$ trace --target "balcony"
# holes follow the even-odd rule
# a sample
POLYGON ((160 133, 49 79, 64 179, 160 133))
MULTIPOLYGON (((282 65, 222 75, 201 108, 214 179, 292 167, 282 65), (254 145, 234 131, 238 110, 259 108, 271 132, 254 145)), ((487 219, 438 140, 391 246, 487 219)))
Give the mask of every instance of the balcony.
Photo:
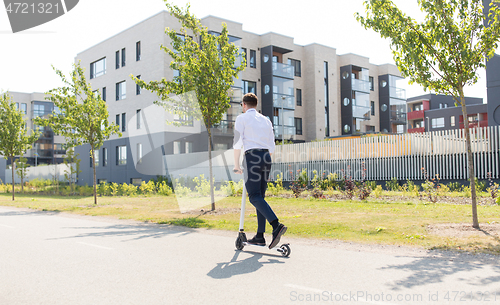
POLYGON ((215 125, 214 126, 212 129, 212 134, 215 135, 228 135, 232 136, 234 133, 234 125, 235 121, 229 120, 222 120, 219 124, 215 125))
MULTIPOLYGON (((488 120, 483 120, 481 121, 469 122, 469 128, 486 127, 488 127, 488 120)), ((465 127, 464 123, 460 123, 460 129, 464 129, 465 127)))
POLYGON ((282 108, 295 110, 295 101, 294 96, 290 95, 289 95, 274 93, 273 96, 273 106, 276 108, 282 108))
POLYGON ((359 106, 354 106, 354 104, 352 108, 353 114, 353 118, 358 118, 368 120, 370 119, 371 111, 371 107, 359 106))
POLYGON ((406 90, 401 88, 391 86, 390 89, 390 97, 393 98, 406 100, 406 90))
POLYGON ((276 62, 273 62, 272 64, 273 76, 277 76, 285 78, 294 79, 294 66, 276 62))
POLYGON ((274 128, 275 137, 276 139, 280 139, 284 138, 285 139, 290 139, 295 137, 296 131, 296 127, 294 126, 289 126, 275 125, 274 128), (284 137, 282 136, 283 134, 284 131, 284 137))
POLYGON ((414 111, 410 112, 407 114, 407 118, 410 122, 410 120, 420 119, 424 119, 424 110, 417 110, 419 111, 414 111))
POLYGON ((370 93, 370 82, 368 81, 357 79, 352 78, 352 90, 357 91, 368 93, 370 93))
POLYGON ((391 111, 391 123, 396 124, 406 124, 406 113, 397 112, 391 111))
POLYGON ((408 129, 408 131, 406 132, 411 133, 424 133, 425 131, 425 127, 420 127, 418 128, 414 128, 408 129))

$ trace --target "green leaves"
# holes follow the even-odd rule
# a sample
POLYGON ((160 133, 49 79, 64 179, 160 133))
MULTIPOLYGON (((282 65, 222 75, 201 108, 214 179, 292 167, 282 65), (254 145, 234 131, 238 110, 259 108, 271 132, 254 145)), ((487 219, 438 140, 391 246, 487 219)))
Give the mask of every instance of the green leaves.
POLYGON ((26 126, 26 122, 23 117, 23 112, 16 109, 16 106, 9 94, 5 93, 0 95, 0 123, 2 127, 0 130, 0 155, 3 155, 5 159, 17 156, 22 156, 27 150, 31 148, 34 142, 38 139, 39 133, 34 131, 29 132, 26 126))
POLYGON ((60 76, 65 86, 51 90, 47 93, 50 97, 50 99, 59 110, 59 113, 53 113, 47 117, 35 119, 36 124, 44 126, 50 126, 56 134, 66 137, 68 147, 73 147, 85 144, 90 144, 94 149, 98 149, 111 135, 115 134, 122 135, 119 131, 119 127, 114 124, 109 124, 107 106, 105 101, 103 101, 99 93, 94 93, 90 84, 86 80, 84 72, 79 63, 73 65, 74 69, 70 74, 70 80, 61 71, 54 68, 56 74, 60 76))
MULTIPOLYGON (((238 73, 246 67, 243 63, 236 67, 237 60, 240 56, 238 47, 230 43, 226 24, 222 24, 222 33, 211 33, 189 10, 189 4, 184 10, 164 0, 167 8, 171 15, 178 19, 181 25, 180 33, 168 28, 164 30, 171 40, 172 49, 163 45, 159 47, 172 58, 170 69, 179 71, 172 81, 164 79, 146 82, 131 75, 131 77, 140 87, 156 93, 160 100, 154 103, 162 106, 169 112, 181 116, 192 117, 197 120, 203 120, 205 126, 210 127, 220 122, 230 106, 230 98, 229 94, 234 78, 238 78, 238 73)), ((176 125, 181 123, 169 122, 176 125)))

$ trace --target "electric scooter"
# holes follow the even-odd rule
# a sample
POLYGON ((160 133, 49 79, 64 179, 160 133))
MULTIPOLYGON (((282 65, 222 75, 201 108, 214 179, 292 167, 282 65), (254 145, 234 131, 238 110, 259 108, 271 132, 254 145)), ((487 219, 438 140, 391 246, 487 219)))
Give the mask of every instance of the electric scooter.
MULTIPOLYGON (((262 246, 250 244, 247 241, 246 235, 244 231, 245 205, 246 207, 246 189, 243 185, 242 198, 240 218, 239 231, 235 244, 237 250, 242 250, 246 246, 267 247, 266 246, 262 246)), ((271 249, 280 252, 283 257, 287 257, 291 254, 291 250, 288 242, 287 244, 283 244, 279 247, 271 249)))

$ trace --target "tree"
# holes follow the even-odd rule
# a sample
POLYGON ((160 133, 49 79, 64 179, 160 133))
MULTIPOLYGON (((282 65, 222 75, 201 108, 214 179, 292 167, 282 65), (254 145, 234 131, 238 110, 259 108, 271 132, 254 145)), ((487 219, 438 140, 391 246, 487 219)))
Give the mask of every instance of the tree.
POLYGON ((425 90, 429 89, 437 93, 450 95, 454 98, 456 106, 460 105, 463 114, 467 149, 469 175, 471 183, 473 228, 479 228, 476 198, 475 176, 471 145, 470 132, 467 120, 467 112, 464 96, 464 88, 477 82, 477 70, 485 66, 487 60, 494 55, 500 34, 499 8, 492 5, 489 10, 489 20, 486 27, 483 23, 486 17, 483 12, 483 6, 480 0, 418 0, 421 9, 425 14, 425 21, 419 23, 402 12, 390 0, 370 0, 364 2, 367 13, 366 17, 356 14, 357 20, 366 28, 372 29, 380 34, 384 38, 389 38, 392 51, 396 64, 404 77, 408 77, 411 83, 417 83, 423 86, 425 90))
POLYGON ((77 181, 78 174, 81 173, 80 166, 80 161, 82 161, 78 158, 79 154, 75 154, 75 152, 73 148, 69 148, 66 153, 66 157, 64 159, 64 164, 69 168, 64 171, 65 178, 68 182, 70 185, 71 193, 74 194, 74 191, 75 185, 77 181))
POLYGON ((27 164, 27 158, 23 157, 21 157, 17 159, 15 163, 16 167, 16 173, 21 180, 21 192, 24 193, 24 179, 26 178, 27 174, 27 170, 29 166, 29 164, 27 164))
POLYGON ((65 86, 50 90, 47 94, 50 96, 50 100, 59 111, 51 113, 48 118, 36 119, 38 125, 49 126, 54 130, 54 133, 65 137, 67 142, 67 147, 75 147, 80 145, 89 144, 91 148, 90 153, 93 163, 93 172, 94 204, 97 204, 95 159, 94 152, 102 146, 104 141, 114 134, 121 136, 118 125, 113 124, 109 125, 107 105, 102 99, 100 93, 92 91, 92 88, 85 78, 84 72, 79 63, 73 65, 74 69, 70 74, 70 78, 68 78, 59 70, 53 68, 65 85, 65 86))
POLYGON ((25 152, 32 147, 33 143, 37 140, 39 133, 34 131, 28 132, 22 111, 16 109, 16 106, 9 94, 5 93, 0 96, 0 124, 3 128, 0 128, 0 155, 3 155, 5 159, 10 159, 11 163, 12 179, 12 200, 15 200, 15 195, 14 184, 15 186, 14 169, 15 165, 14 160, 15 156, 19 156, 24 155, 25 152))
POLYGON ((154 103, 162 106, 169 112, 179 116, 198 120, 202 120, 208 131, 208 152, 212 210, 215 210, 214 190, 212 167, 212 132, 211 128, 220 123, 224 115, 230 107, 230 95, 231 87, 234 83, 233 78, 237 77, 239 72, 245 68, 244 59, 242 64, 236 66, 237 60, 240 56, 238 47, 229 42, 228 33, 226 24, 222 23, 222 30, 220 34, 211 33, 189 10, 189 4, 184 11, 177 6, 170 4, 165 0, 169 13, 181 22, 180 36, 175 30, 166 28, 166 32, 172 41, 173 50, 161 45, 161 49, 165 51, 172 58, 170 68, 179 72, 172 81, 168 81, 164 78, 158 81, 146 82, 135 77, 131 76, 140 87, 155 92, 161 100, 154 103), (182 98, 171 98, 170 95, 182 96, 182 98))

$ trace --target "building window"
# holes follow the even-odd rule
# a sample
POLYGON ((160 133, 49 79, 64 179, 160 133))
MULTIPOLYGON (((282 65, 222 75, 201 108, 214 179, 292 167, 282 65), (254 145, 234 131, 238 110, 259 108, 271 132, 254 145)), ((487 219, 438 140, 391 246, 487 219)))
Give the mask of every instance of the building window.
POLYGON ((117 146, 116 149, 116 165, 118 166, 122 166, 127 164, 127 153, 126 146, 117 146))
POLYGON ((139 41, 137 42, 136 43, 136 61, 140 61, 141 59, 141 42, 139 41))
POLYGON ((247 59, 248 61, 247 56, 247 50, 246 48, 242 48, 242 55, 245 59, 245 66, 249 65, 248 64, 247 59))
MULTIPOLYGON (((138 83, 137 85, 136 83, 136 95, 140 95, 141 93, 141 88, 138 83)), ((141 79, 141 76, 139 75, 136 77, 139 79, 141 79)))
POLYGON ((33 107, 33 116, 36 117, 42 117, 44 115, 45 109, 44 105, 39 104, 35 104, 33 107))
POLYGON ((296 135, 302 135, 302 118, 294 118, 294 122, 296 130, 296 135))
POLYGON ((142 145, 141 143, 137 143, 137 164, 141 164, 142 162, 142 158, 143 154, 142 145))
POLYGON ((121 131, 124 132, 126 131, 126 113, 122 113, 121 121, 122 121, 121 131))
POLYGON ((173 154, 180 154, 181 152, 181 142, 179 141, 174 141, 173 144, 173 154))
POLYGON ((370 91, 374 91, 374 78, 370 76, 369 78, 370 86, 370 91))
POLYGON ((121 66, 124 67, 126 63, 126 57, 125 48, 122 49, 121 58, 121 66))
POLYGON ((367 125, 366 128, 366 132, 372 133, 375 132, 375 126, 367 125))
POLYGON ((94 150, 94 162, 96 169, 99 165, 99 150, 94 150))
POLYGON ((256 94, 256 82, 242 80, 243 86, 243 94, 249 93, 253 93, 256 94))
POLYGON ((120 126, 120 116, 118 113, 116 116, 115 124, 118 126, 120 126))
POLYGON ((301 61, 299 60, 292 59, 288 59, 288 64, 294 67, 294 75, 300 77, 301 77, 301 61))
POLYGON ((193 143, 191 142, 185 142, 185 153, 192 153, 193 151, 193 143))
POLYGON ((136 110, 136 117, 137 129, 140 129, 141 127, 141 109, 137 109, 139 110, 136 110))
POLYGON ((302 106, 302 90, 300 89, 296 89, 296 105, 298 106, 302 106))
POLYGON ((126 98, 126 83, 125 81, 121 81, 123 82, 116 83, 116 100, 122 100, 126 98))
POLYGON ((254 50, 250 50, 250 67, 252 68, 256 68, 256 51, 254 50))
POLYGON ((371 115, 374 116, 375 114, 375 102, 373 101, 371 101, 371 115))
POLYGON ((431 127, 434 128, 441 128, 445 127, 444 118, 444 117, 440 118, 432 118, 431 123, 431 127))
POLYGON ((105 101, 106 101, 106 87, 103 87, 102 90, 102 100, 105 101))
POLYGON ((107 148, 103 148, 102 151, 103 151, 102 166, 105 167, 107 166, 108 160, 107 148))
POLYGON ((106 59, 105 57, 101 59, 90 64, 90 79, 92 79, 105 74, 106 72, 106 59))
POLYGON ((455 127, 455 116, 451 116, 450 119, 450 125, 451 127, 455 127))
POLYGON ((118 69, 120 68, 120 52, 118 51, 116 51, 115 56, 115 68, 118 69))
POLYGON ((21 103, 21 110, 23 114, 27 114, 27 104, 25 103, 21 103))

